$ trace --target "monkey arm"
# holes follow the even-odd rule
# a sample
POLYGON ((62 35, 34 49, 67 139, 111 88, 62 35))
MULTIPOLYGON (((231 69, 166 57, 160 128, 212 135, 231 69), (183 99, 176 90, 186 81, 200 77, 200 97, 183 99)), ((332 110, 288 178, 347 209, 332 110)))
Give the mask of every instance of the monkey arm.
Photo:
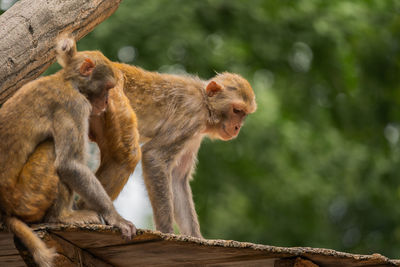
POLYGON ((55 145, 56 158, 55 163, 56 170, 59 176, 61 181, 68 185, 71 189, 75 191, 89 203, 92 203, 93 208, 100 213, 105 213, 113 209, 113 206, 111 201, 101 185, 88 167, 84 163, 83 165, 86 142, 85 131, 77 126, 77 121, 73 119, 65 113, 61 114, 56 112, 54 121, 53 134, 55 145))
POLYGON ((113 205, 111 201, 101 185, 91 171, 87 166, 76 160, 69 160, 65 161, 61 160, 56 162, 56 168, 60 178, 62 182, 66 184, 76 192, 88 202, 92 204, 90 206, 101 214, 106 214, 113 210, 113 205))
POLYGON ((123 219, 116 211, 109 197, 100 183, 91 171, 83 162, 85 150, 85 146, 87 141, 87 131, 85 128, 85 124, 88 118, 77 113, 82 117, 80 122, 78 117, 74 120, 70 114, 65 112, 55 112, 54 116, 53 135, 55 146, 56 157, 55 164, 56 169, 61 181, 68 185, 71 189, 77 192, 80 196, 84 198, 89 205, 101 214, 108 224, 118 227, 121 231, 124 238, 130 239, 132 235, 136 233, 136 229, 132 223, 123 219))
POLYGON ((202 139, 200 136, 192 140, 185 148, 183 152, 176 161, 177 163, 172 172, 172 185, 174 209, 174 216, 177 223, 182 234, 189 235, 197 237, 201 237, 200 229, 196 211, 194 205, 190 183, 196 162, 196 157, 202 139))
POLYGON ((139 134, 137 128, 137 121, 136 116, 132 109, 126 96, 121 92, 122 88, 117 87, 110 90, 109 104, 106 112, 100 116, 90 118, 90 130, 93 135, 96 142, 99 146, 101 154, 101 160, 100 165, 96 173, 96 177, 100 180, 106 191, 112 200, 116 199, 122 190, 128 179, 134 170, 141 157, 141 153, 139 143, 139 134))

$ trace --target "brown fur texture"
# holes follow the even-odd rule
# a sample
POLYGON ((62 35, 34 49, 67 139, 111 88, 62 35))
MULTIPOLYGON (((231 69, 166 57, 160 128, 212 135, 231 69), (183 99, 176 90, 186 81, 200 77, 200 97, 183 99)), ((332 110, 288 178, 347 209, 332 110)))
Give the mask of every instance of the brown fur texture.
POLYGON ((101 163, 96 173, 96 175, 104 187, 104 188, 113 201, 115 200, 125 185, 141 158, 141 152, 139 144, 139 137, 137 119, 128 99, 124 93, 123 88, 124 77, 120 71, 119 73, 117 86, 110 90, 108 106, 107 110, 99 116, 92 116, 90 119, 90 138, 97 143, 101 152, 101 163))
MULTIPOLYGON (((142 159, 144 178, 154 212, 154 218, 157 230, 164 232, 173 232, 173 222, 176 221, 182 234, 201 237, 199 225, 192 198, 192 194, 189 183, 193 172, 199 147, 204 136, 229 140, 237 136, 246 116, 256 110, 255 96, 249 83, 239 75, 228 73, 219 74, 210 81, 205 81, 193 76, 181 76, 155 73, 124 64, 114 63, 114 67, 122 72, 124 79, 122 85, 119 81, 114 90, 123 90, 138 118, 138 123, 141 142, 145 142, 142 148, 142 159)), ((115 185, 122 178, 111 175, 103 175, 99 172, 107 162, 102 160, 97 176, 105 187, 109 195, 113 198, 119 194, 122 188, 115 185)), ((106 139, 114 141, 121 138, 104 126, 106 139)), ((131 110, 125 103, 120 103, 119 110, 131 110)), ((120 153, 117 149, 114 154, 108 155, 111 159, 120 153)), ((111 94, 110 101, 114 100, 111 94)))
MULTIPOLYGON (((28 248, 40 266, 50 266, 54 253, 48 249, 24 222, 35 222, 43 219, 47 211, 63 214, 68 213, 67 219, 71 219, 72 213, 70 206, 72 199, 72 189, 78 193, 110 224, 120 228, 124 237, 129 238, 136 232, 132 223, 125 220, 116 212, 110 199, 97 179, 85 164, 85 148, 88 142, 88 122, 90 114, 99 114, 108 103, 108 90, 115 85, 115 74, 107 58, 98 51, 76 52, 75 41, 68 39, 63 39, 58 42, 57 50, 64 69, 53 75, 36 80, 25 85, 2 106, 0 112, 0 207, 3 219, 11 231, 15 233, 28 248), (51 143, 44 143, 38 147, 38 144, 50 139, 51 143)), ((89 211, 91 218, 98 215, 94 212, 89 211)))

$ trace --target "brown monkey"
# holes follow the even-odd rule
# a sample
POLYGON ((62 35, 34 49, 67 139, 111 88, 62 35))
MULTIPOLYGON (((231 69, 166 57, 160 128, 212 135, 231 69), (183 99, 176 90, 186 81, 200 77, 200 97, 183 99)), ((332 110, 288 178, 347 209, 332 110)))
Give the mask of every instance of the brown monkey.
MULTIPOLYGON (((138 123, 141 142, 146 142, 142 147, 142 163, 145 182, 153 209, 156 229, 168 233, 173 232, 173 224, 174 218, 182 234, 201 237, 198 221, 193 202, 191 189, 189 184, 196 160, 197 153, 203 137, 207 136, 224 140, 229 140, 237 136, 246 116, 256 110, 255 96, 249 83, 239 75, 228 73, 219 74, 209 81, 203 81, 196 77, 162 74, 151 72, 129 65, 114 63, 114 67, 123 73, 123 81, 119 80, 118 85, 112 91, 123 87, 125 93, 138 118, 138 123)), ((96 175, 103 185, 113 200, 118 196, 124 184, 120 182, 124 178, 114 176, 113 171, 119 168, 110 164, 107 160, 127 153, 121 150, 107 151, 100 145, 102 160, 96 175)), ((104 127, 104 121, 91 121, 90 126, 94 136, 94 140, 99 143, 108 142, 121 140, 121 136, 115 135, 114 127, 104 127)), ((115 117, 131 109, 126 103, 119 103, 115 111, 107 110, 103 116, 115 117)), ((125 169, 125 175, 130 174, 130 168, 118 169, 121 174, 125 169)), ((114 96, 110 94, 110 103, 114 102, 114 96)), ((119 126, 124 129, 122 121, 119 126)))
MULTIPOLYGON (((108 92, 115 84, 115 73, 111 64, 100 52, 77 52, 74 41, 70 39, 63 39, 59 43, 57 49, 59 60, 64 69, 53 75, 36 80, 25 85, 11 98, 3 106, 0 111, 0 207, 3 219, 11 230, 18 236, 31 252, 36 262, 41 266, 50 266, 54 255, 24 222, 35 222, 41 220, 46 212, 58 212, 51 205, 61 208, 71 200, 71 190, 75 191, 110 224, 120 228, 124 237, 129 238, 135 233, 134 224, 123 219, 116 211, 109 197, 90 169, 84 164, 88 135, 88 122, 90 114, 98 115, 106 108, 108 100, 108 92), (51 140, 54 144, 45 143, 37 148, 38 144, 46 140, 51 140), (47 173, 47 177, 39 177, 35 174, 47 173), (63 197, 58 197, 58 190, 63 191, 63 197), (50 161, 43 165, 41 159, 46 159, 50 161), (42 167, 34 166, 35 162, 42 167)), ((88 217, 98 221, 96 213, 87 211, 88 217)), ((70 211, 66 220, 72 219, 74 214, 70 211)), ((80 216, 85 213, 79 212, 75 215, 80 216)), ((60 216, 66 214, 59 211, 60 216)))

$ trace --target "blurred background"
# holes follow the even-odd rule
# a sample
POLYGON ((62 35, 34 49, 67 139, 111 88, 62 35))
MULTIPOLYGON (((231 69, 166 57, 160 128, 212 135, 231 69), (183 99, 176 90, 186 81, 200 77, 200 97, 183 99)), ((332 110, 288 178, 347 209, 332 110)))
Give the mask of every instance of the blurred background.
MULTIPOLYGON (((252 0, 248 1, 230 0, 189 1, 179 0, 122 1, 118 11, 77 44, 80 50, 100 50, 110 59, 140 66, 148 70, 175 73, 191 73, 207 79, 217 72, 227 71, 239 73, 250 81, 256 93, 258 111, 247 119, 246 124, 238 138, 229 142, 205 140, 200 150, 198 167, 192 183, 193 193, 203 235, 207 238, 233 239, 278 246, 303 246, 322 247, 363 254, 380 253, 393 258, 400 258, 400 45, 400 1, 382 1, 252 0)), ((139 226, 146 228, 152 228, 151 210, 141 178, 139 166, 116 202, 119 211, 139 226)), ((1 8, 6 10, 12 1, 2 0, 1 8)), ((58 68, 53 66, 47 74, 58 68)))

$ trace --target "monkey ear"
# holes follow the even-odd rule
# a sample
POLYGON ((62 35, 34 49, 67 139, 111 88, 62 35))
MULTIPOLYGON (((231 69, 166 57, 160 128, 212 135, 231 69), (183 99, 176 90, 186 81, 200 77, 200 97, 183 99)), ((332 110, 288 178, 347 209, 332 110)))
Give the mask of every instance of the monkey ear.
POLYGON ((82 64, 79 71, 80 71, 80 74, 84 76, 89 76, 92 72, 95 66, 94 62, 91 60, 87 58, 86 58, 82 64))
POLYGON ((222 88, 219 84, 214 81, 213 81, 209 82, 209 83, 206 88, 206 92, 207 96, 211 97, 215 95, 217 93, 222 90, 222 88))

